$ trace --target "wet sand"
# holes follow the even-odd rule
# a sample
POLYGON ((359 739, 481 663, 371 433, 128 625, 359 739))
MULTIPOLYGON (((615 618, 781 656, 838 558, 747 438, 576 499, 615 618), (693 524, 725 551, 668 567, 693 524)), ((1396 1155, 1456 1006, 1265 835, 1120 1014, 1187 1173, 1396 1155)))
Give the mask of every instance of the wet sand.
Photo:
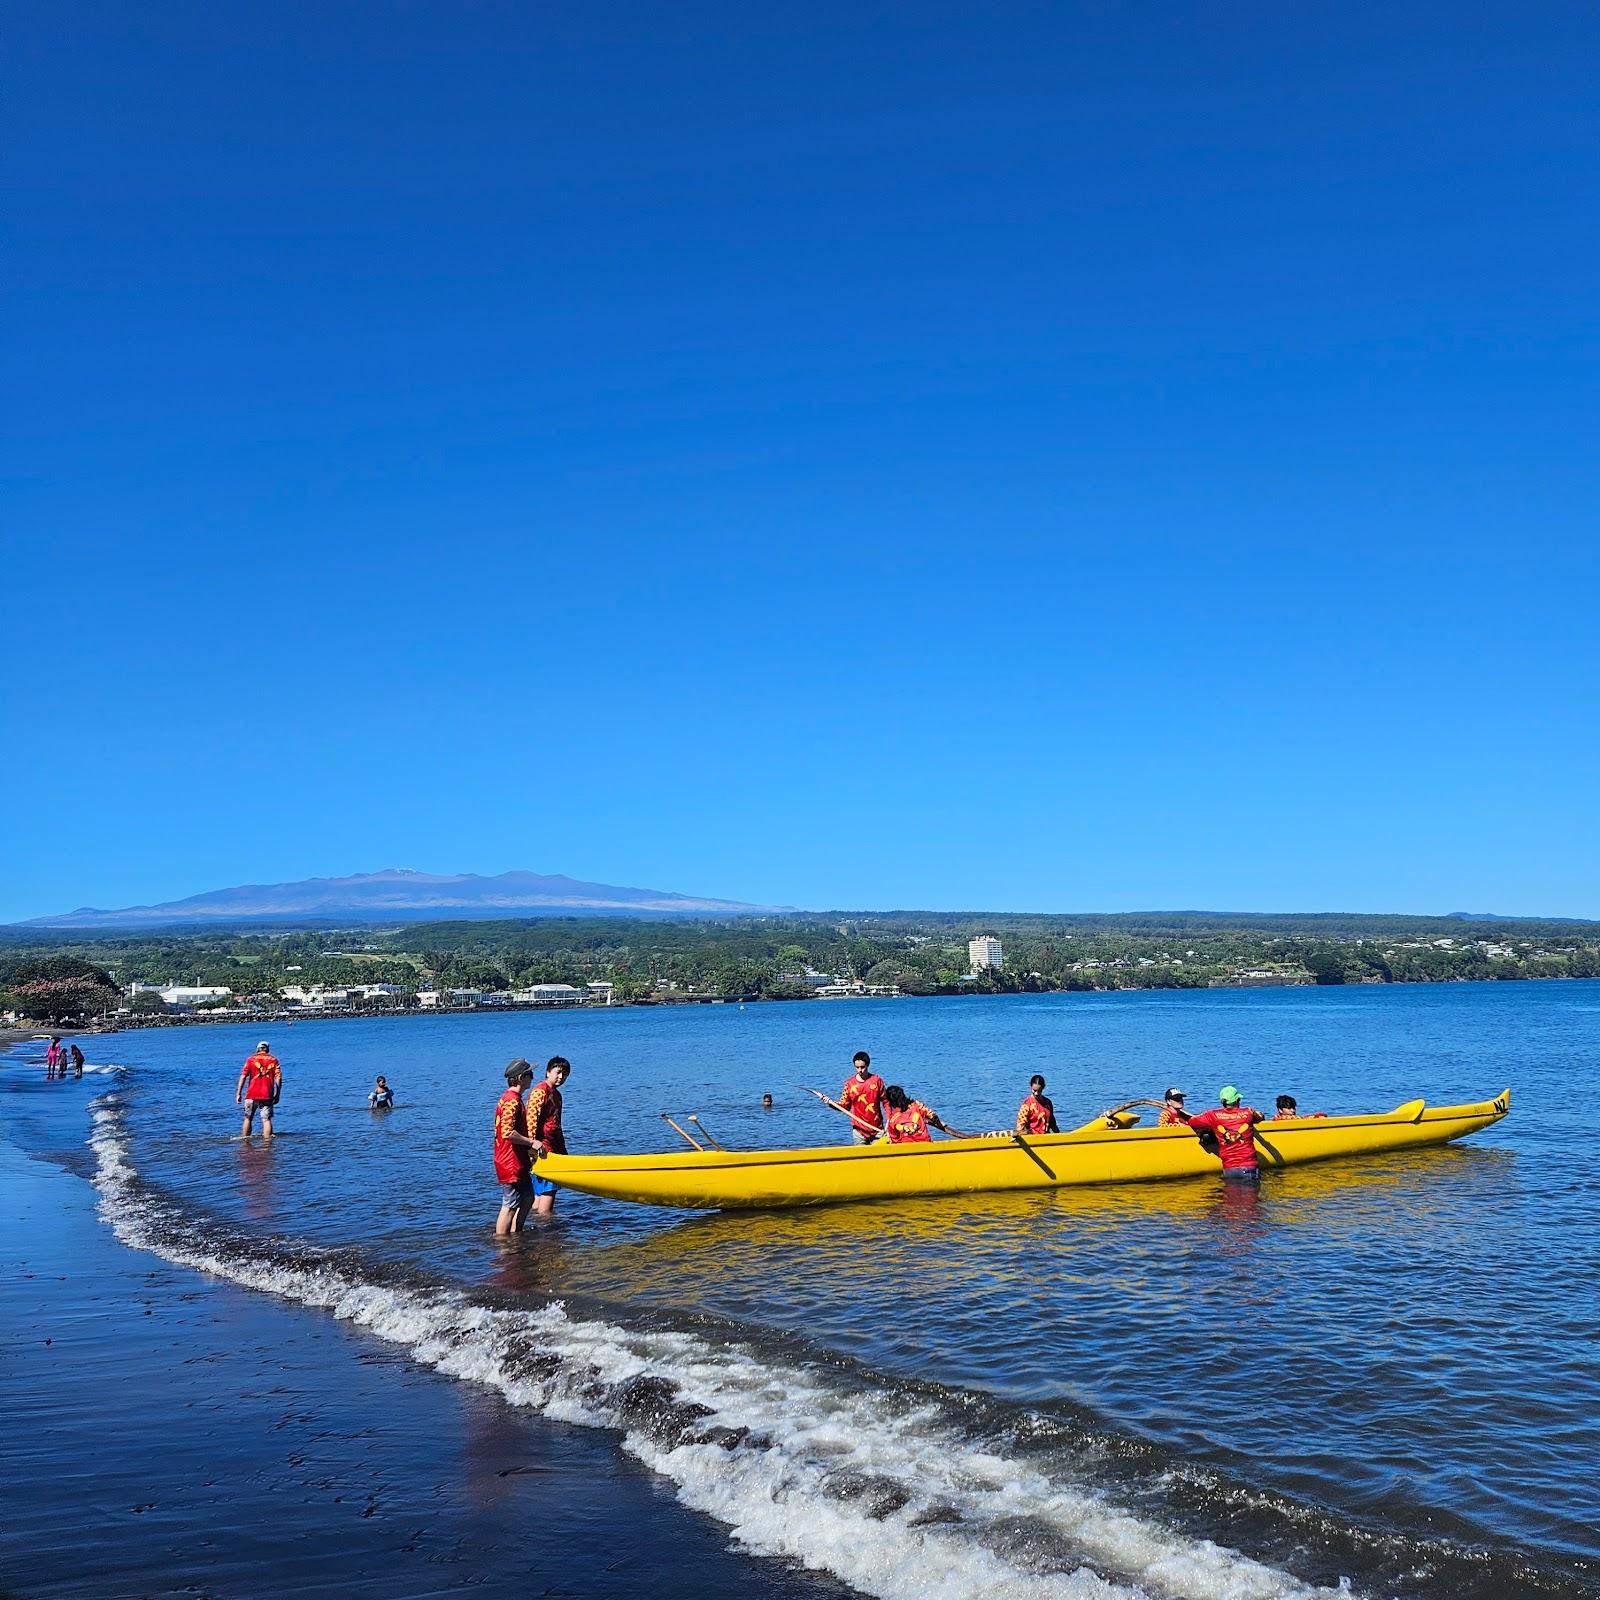
POLYGON ((670 1486, 617 1450, 610 1436, 517 1413, 498 1396, 417 1368, 399 1351, 329 1318, 189 1272, 121 1246, 94 1213, 94 1190, 76 1175, 0 1143, 0 1412, 8 1419, 0 1464, 0 1594, 22 1600, 190 1595, 232 1600, 289 1595, 414 1599, 489 1588, 537 1596, 693 1596, 724 1600, 836 1600, 851 1592, 827 1579, 727 1550, 723 1529, 677 1505, 670 1486))

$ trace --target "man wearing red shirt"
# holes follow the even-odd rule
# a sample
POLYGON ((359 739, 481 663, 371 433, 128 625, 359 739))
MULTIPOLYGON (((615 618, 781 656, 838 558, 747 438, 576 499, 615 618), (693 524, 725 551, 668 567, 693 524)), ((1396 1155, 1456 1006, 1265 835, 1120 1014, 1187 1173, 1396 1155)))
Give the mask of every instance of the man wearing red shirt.
POLYGON ((1256 1125, 1266 1120, 1260 1112, 1243 1105, 1240 1090, 1228 1084, 1219 1092, 1220 1108, 1197 1114, 1190 1119, 1188 1126, 1195 1134, 1210 1133, 1216 1139, 1224 1181, 1252 1184, 1259 1183, 1259 1170, 1253 1130, 1256 1125))
POLYGON ((254 1117, 258 1109, 261 1113, 264 1137, 269 1141, 273 1135, 273 1112, 281 1094, 282 1076, 280 1063, 270 1052, 269 1043, 262 1041, 251 1056, 245 1060, 236 1087, 236 1104, 243 1104, 244 1112, 240 1138, 252 1134, 254 1117))
POLYGON ((1052 1103, 1045 1095, 1046 1079, 1041 1075, 1035 1074, 1030 1080, 1030 1093, 1019 1108, 1015 1129, 1016 1133, 1037 1136, 1059 1132, 1052 1103))
POLYGON ((495 1174, 503 1186, 501 1207, 496 1224, 496 1235, 504 1235, 521 1230, 524 1218, 534 1199, 529 1173, 533 1142, 528 1136, 523 1098, 533 1082, 534 1070, 527 1060, 519 1058, 509 1063, 504 1074, 507 1086, 496 1105, 493 1126, 493 1155, 495 1174))
MULTIPOLYGON (((567 1154, 562 1125, 562 1099, 560 1088, 570 1074, 570 1063, 562 1056, 553 1056, 547 1064, 545 1081, 537 1085, 528 1096, 526 1110, 528 1130, 533 1146, 532 1159, 536 1162, 542 1153, 567 1154)), ((556 1185, 532 1172, 533 1209, 535 1214, 548 1215, 554 1210, 556 1185)))
POLYGON ((883 1101, 885 1086, 881 1077, 871 1071, 870 1057, 866 1051, 858 1051, 853 1058, 853 1074, 845 1083, 840 1096, 840 1105, 851 1117, 854 1143, 870 1144, 880 1137, 883 1127, 883 1101))

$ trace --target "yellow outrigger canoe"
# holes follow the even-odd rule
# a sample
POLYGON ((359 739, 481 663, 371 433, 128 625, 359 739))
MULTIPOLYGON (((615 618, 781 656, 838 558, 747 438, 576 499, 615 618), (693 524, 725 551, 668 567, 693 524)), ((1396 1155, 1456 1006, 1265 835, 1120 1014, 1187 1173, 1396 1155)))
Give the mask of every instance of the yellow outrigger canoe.
MULTIPOLYGON (((745 1151, 706 1150, 647 1154, 547 1155, 536 1166, 542 1178, 581 1192, 638 1203, 694 1209, 744 1209, 805 1206, 878 1199, 1173 1179, 1218 1173, 1220 1164, 1185 1127, 1110 1127, 1102 1116, 1073 1131, 1043 1136, 999 1135, 915 1144, 838 1145, 800 1149, 745 1151)), ((1493 1100, 1431 1109, 1419 1098, 1386 1113, 1267 1122, 1256 1129, 1258 1159, 1267 1169, 1442 1144, 1481 1130, 1501 1120, 1509 1110, 1510 1088, 1493 1100)))

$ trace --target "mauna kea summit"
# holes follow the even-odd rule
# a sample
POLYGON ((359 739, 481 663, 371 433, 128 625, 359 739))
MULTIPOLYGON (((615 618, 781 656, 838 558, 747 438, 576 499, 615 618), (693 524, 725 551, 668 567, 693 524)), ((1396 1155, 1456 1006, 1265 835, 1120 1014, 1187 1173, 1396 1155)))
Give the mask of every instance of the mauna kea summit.
POLYGON ((525 871, 513 871, 487 877, 474 874, 440 875, 406 869, 388 869, 373 873, 268 885, 247 885, 207 892, 171 902, 111 910, 85 907, 64 914, 32 919, 21 926, 70 929, 341 919, 366 921, 486 918, 544 913, 688 916, 765 914, 777 908, 651 889, 608 885, 525 871))

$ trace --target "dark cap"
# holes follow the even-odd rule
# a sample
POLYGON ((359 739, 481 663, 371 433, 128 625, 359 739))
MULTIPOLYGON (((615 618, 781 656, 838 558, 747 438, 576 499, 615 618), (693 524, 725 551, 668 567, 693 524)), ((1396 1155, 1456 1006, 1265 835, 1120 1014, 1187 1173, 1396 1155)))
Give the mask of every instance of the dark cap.
POLYGON ((525 1075, 533 1075, 535 1070, 527 1060, 522 1058, 517 1058, 510 1062, 505 1069, 505 1078, 508 1083, 515 1084, 525 1075))
POLYGON ((1186 1098, 1185 1094, 1181 1089, 1174 1087, 1168 1087, 1164 1092, 1163 1099, 1177 1099, 1181 1100, 1186 1098))

